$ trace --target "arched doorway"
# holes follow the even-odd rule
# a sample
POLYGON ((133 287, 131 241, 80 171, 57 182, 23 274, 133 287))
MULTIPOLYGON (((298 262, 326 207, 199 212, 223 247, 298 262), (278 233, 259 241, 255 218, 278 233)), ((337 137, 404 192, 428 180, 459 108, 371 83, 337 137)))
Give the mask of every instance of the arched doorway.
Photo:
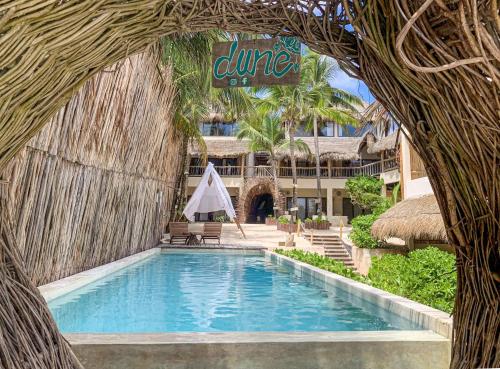
POLYGON ((274 208, 283 209, 284 203, 284 199, 281 193, 277 193, 276 187, 272 178, 266 177, 256 177, 247 180, 244 187, 240 193, 240 196, 238 202, 238 217, 240 222, 245 223, 262 223, 265 221, 265 217, 274 213, 274 208))
POLYGON ((251 202, 251 204, 248 210, 247 223, 264 223, 267 216, 272 215, 274 211, 273 209, 274 203, 273 196, 269 193, 263 193, 265 194, 256 195, 251 202))

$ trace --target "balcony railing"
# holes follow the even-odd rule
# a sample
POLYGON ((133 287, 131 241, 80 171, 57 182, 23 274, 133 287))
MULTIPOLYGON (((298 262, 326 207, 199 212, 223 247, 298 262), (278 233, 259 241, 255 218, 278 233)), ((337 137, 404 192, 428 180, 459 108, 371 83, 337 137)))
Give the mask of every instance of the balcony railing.
POLYGON ((399 169, 399 165, 397 159, 395 158, 389 158, 382 161, 384 171, 388 171, 396 169, 399 169))
MULTIPOLYGON (((216 171, 222 176, 241 176, 241 167, 231 166, 215 166, 216 171)), ((204 172, 205 168, 206 167, 198 166, 190 166, 189 171, 189 175, 192 176, 202 176, 204 172)))
MULTIPOLYGON (((374 176, 380 175, 383 172, 396 169, 398 168, 398 164, 395 158, 389 158, 384 160, 356 167, 320 167, 321 178, 351 178, 359 175, 374 176)), ((244 169, 244 175, 246 178, 253 177, 272 177, 272 166, 246 166, 244 169)), ((221 176, 242 176, 241 167, 231 166, 215 166, 215 168, 221 176)), ((297 167, 297 177, 302 178, 307 178, 316 177, 316 167, 297 167)), ((292 178, 292 167, 280 167, 278 170, 278 177, 292 178)), ((191 166, 189 169, 189 176, 202 176, 205 168, 200 166, 191 166)))

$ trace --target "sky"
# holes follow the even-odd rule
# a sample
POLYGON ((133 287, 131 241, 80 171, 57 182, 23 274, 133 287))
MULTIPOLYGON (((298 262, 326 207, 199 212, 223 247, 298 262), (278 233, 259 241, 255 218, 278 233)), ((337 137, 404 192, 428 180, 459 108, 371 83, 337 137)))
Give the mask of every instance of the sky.
POLYGON ((342 89, 356 95, 361 98, 368 103, 372 103, 375 99, 371 94, 367 86, 361 81, 350 77, 342 70, 338 69, 338 70, 335 74, 334 78, 329 81, 333 87, 342 89))

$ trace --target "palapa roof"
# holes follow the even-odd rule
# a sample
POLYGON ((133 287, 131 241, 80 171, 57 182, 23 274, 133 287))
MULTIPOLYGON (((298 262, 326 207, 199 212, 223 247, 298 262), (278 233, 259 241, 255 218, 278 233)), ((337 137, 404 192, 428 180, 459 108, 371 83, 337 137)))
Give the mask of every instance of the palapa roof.
MULTIPOLYGON (((359 151, 363 138, 361 137, 318 137, 320 156, 321 160, 325 160, 329 159, 334 160, 354 160, 359 159, 359 151)), ((304 141, 308 146, 313 157, 315 150, 314 141, 314 137, 296 137, 304 141)), ((295 153, 297 158, 302 159, 307 159, 311 157, 305 153, 299 152, 296 149, 295 153)), ((289 156, 289 150, 278 153, 280 157, 284 158, 289 156)))
POLYGON ((374 139, 371 140, 367 139, 367 152, 371 154, 378 153, 386 150, 390 150, 396 148, 398 137, 398 131, 391 134, 380 139, 375 141, 374 139))
MULTIPOLYGON (((359 137, 318 137, 319 141, 320 155, 322 160, 326 160, 329 158, 333 160, 352 160, 359 159, 359 149, 362 142, 363 138, 359 137)), ((217 137, 205 137, 205 142, 207 146, 207 152, 209 156, 216 157, 234 157, 250 153, 251 151, 248 145, 248 140, 239 140, 234 137, 217 137)), ((189 154, 192 156, 199 156, 201 153, 198 144, 194 143, 189 146, 189 154)), ((300 137, 309 147, 312 155, 314 152, 314 137, 300 137)), ((308 159, 307 154, 296 151, 296 157, 299 159, 308 159)), ((281 159, 289 156, 289 150, 278 153, 281 159)))
POLYGON ((406 199, 400 202, 381 215, 374 223, 371 230, 372 236, 378 239, 383 240, 393 237, 399 238, 405 240, 413 239, 418 240, 424 240, 447 241, 444 223, 434 194, 419 197, 406 199))
MULTIPOLYGON (((241 155, 250 153, 249 144, 247 139, 239 140, 234 137, 206 137, 204 138, 207 148, 207 152, 209 156, 214 157, 222 158, 229 157, 237 157, 241 155)), ((195 143, 189 145, 189 154, 192 156, 200 156, 201 152, 198 145, 195 143)))

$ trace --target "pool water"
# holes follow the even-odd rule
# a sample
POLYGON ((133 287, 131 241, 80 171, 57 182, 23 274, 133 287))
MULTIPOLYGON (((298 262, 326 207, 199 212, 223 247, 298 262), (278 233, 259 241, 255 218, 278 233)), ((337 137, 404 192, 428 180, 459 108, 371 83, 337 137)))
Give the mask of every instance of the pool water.
POLYGON ((233 252, 187 252, 160 253, 91 284, 50 302, 49 306, 61 331, 76 333, 196 332, 273 331, 367 331, 420 329, 409 321, 388 312, 359 298, 354 297, 341 289, 326 285, 311 277, 297 275, 290 267, 278 265, 262 255, 233 252))

